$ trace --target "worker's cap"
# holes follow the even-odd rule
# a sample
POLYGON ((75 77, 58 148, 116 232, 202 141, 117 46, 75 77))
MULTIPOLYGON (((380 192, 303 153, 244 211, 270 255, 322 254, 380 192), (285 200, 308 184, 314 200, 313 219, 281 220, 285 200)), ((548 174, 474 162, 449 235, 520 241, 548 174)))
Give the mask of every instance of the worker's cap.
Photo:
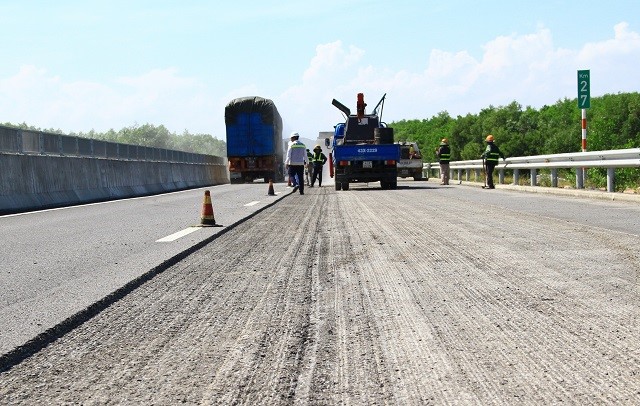
POLYGON ((298 140, 299 138, 299 134, 296 132, 292 132, 294 133, 291 133, 290 139, 293 140, 298 140))
POLYGON ((493 142, 494 140, 494 139, 493 135, 490 134, 486 137, 485 141, 488 142, 493 142))
POLYGON ((316 145, 314 148, 314 152, 316 150, 322 150, 322 149, 320 145, 316 145))
POLYGON ((448 145, 448 141, 447 138, 443 138, 441 141, 440 145, 448 145))

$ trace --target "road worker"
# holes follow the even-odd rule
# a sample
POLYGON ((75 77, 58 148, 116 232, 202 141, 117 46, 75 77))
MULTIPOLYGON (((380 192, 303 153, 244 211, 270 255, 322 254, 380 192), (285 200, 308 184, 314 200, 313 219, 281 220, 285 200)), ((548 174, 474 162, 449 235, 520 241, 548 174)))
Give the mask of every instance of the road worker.
POLYGON ((494 136, 490 134, 486 137, 485 141, 487 145, 485 150, 481 156, 484 162, 486 182, 486 186, 490 189, 496 189, 493 181, 493 172, 495 167, 498 163, 501 156, 504 162, 505 156, 494 142, 494 136))
POLYGON ((310 178, 312 171, 312 163, 313 155, 309 149, 306 149, 308 163, 305 167, 305 182, 307 186, 310 186, 310 178))
POLYGON ((314 153, 313 153, 311 161, 313 165, 313 173, 310 187, 314 187, 315 180, 318 179, 318 186, 321 187, 323 166, 327 161, 327 157, 325 155, 322 151, 321 145, 316 145, 314 148, 314 153))
POLYGON ((302 196, 304 193, 304 184, 303 179, 304 169, 308 162, 306 151, 306 147, 299 139, 299 134, 295 132, 290 135, 291 142, 287 152, 285 163, 287 169, 290 177, 292 178, 293 186, 293 193, 299 190, 302 196))
POLYGON ((435 151, 437 158, 438 156, 439 161, 441 180, 441 185, 449 185, 450 167, 449 165, 451 157, 450 147, 446 138, 443 138, 440 143, 439 147, 435 151))

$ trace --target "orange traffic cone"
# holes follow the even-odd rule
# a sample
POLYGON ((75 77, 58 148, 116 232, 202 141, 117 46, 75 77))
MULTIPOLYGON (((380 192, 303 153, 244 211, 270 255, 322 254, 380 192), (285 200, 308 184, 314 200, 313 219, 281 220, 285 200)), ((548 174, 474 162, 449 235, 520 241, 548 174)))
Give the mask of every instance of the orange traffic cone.
POLYGON ((273 182, 270 178, 269 182, 268 193, 269 196, 274 196, 275 194, 274 189, 273 182))
POLYGON ((205 190, 204 197, 201 219, 201 225, 214 225, 216 224, 209 190, 205 190))

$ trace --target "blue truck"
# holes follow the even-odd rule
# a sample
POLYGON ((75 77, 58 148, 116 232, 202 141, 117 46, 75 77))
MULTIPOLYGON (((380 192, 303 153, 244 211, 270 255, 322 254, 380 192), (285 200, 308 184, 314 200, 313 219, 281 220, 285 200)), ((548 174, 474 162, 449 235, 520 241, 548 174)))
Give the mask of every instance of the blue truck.
POLYGON ((400 146, 394 143, 393 129, 381 121, 377 113, 378 107, 384 106, 385 93, 370 115, 365 113, 366 104, 362 93, 358 93, 357 98, 357 114, 351 114, 351 110, 333 98, 332 104, 345 114, 345 122, 336 125, 333 137, 325 139, 325 145, 330 148, 330 176, 335 178, 335 187, 337 191, 349 189, 351 183, 363 183, 380 182, 382 189, 397 189, 397 165, 400 158, 400 146))
POLYGON ((256 96, 235 98, 226 105, 225 112, 226 138, 230 178, 231 183, 252 182, 261 178, 266 182, 272 181, 279 182, 284 180, 283 159, 282 119, 275 105, 272 100, 256 96))

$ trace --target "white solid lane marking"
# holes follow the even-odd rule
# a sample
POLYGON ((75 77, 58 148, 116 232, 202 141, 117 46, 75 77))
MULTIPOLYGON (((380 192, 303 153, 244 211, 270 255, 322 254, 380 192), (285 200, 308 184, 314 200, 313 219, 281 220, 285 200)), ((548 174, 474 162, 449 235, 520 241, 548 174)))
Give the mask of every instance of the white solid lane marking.
POLYGON ((260 201, 253 201, 251 202, 246 204, 243 206, 248 207, 253 206, 260 203, 260 201))
POLYGON ((162 238, 156 241, 157 242, 171 242, 176 240, 200 229, 202 228, 200 227, 190 227, 188 228, 183 230, 162 238))

